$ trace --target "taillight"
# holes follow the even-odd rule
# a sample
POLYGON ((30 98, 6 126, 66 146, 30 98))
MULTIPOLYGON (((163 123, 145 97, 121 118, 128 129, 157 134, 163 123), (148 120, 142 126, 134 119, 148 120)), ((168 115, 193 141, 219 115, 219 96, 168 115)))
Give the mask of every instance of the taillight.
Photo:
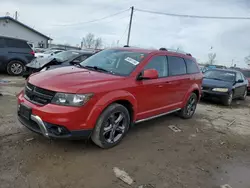
POLYGON ((34 51, 33 51, 30 52, 34 57, 35 53, 34 51))

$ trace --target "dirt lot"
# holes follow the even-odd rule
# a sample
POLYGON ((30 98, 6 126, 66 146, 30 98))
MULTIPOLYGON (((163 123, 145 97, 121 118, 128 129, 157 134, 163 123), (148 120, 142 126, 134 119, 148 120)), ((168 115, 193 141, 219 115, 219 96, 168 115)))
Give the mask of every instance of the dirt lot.
POLYGON ((236 101, 231 108, 220 106, 213 102, 201 102, 193 119, 189 120, 183 120, 174 115, 164 117, 144 123, 139 124, 132 128, 122 143, 116 147, 108 150, 102 150, 90 142, 82 141, 51 141, 31 132, 18 123, 16 116, 16 100, 15 95, 23 85, 23 80, 19 78, 7 77, 8 83, 0 84, 0 91, 5 95, 0 97, 0 187, 39 188, 48 187, 99 188, 140 187, 154 187, 161 188, 165 187, 174 188, 215 188, 227 183, 234 188, 250 188, 250 158, 250 139, 250 97, 245 101, 236 101), (112 171, 113 166, 124 170, 136 181, 130 186, 117 179, 112 171), (176 133, 167 127, 174 124, 183 131, 176 133))

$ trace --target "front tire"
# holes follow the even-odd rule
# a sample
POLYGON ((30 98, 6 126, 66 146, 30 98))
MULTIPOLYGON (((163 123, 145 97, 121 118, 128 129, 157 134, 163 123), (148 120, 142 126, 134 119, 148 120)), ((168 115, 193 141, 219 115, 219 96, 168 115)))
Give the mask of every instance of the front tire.
POLYGON ((240 97, 241 100, 245 100, 247 96, 248 93, 247 88, 246 88, 242 97, 240 97))
POLYGON ((98 119, 92 135, 91 138, 94 143, 100 147, 106 149, 111 148, 118 144, 123 138, 126 134, 129 128, 130 124, 130 116, 128 110, 122 105, 115 103, 107 107, 102 113, 98 119))
POLYGON ((193 114, 194 115, 198 102, 198 98, 196 94, 195 93, 191 93, 191 94, 185 106, 180 112, 179 114, 181 118, 185 119, 189 119, 192 118, 193 114))
POLYGON ((7 72, 9 75, 13 75, 18 76, 23 74, 24 70, 24 66, 22 62, 17 60, 13 60, 9 62, 7 66, 7 72))
POLYGON ((228 95, 222 98, 222 101, 225 106, 230 106, 232 102, 233 98, 233 92, 230 92, 228 95))

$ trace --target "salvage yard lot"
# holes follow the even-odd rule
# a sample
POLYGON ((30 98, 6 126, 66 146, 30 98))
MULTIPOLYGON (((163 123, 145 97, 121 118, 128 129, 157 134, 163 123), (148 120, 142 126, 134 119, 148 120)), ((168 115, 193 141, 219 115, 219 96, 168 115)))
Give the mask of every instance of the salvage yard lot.
POLYGON ((108 150, 100 149, 90 142, 84 141, 76 141, 48 140, 31 132, 18 123, 16 115, 16 99, 14 95, 23 88, 24 79, 4 76, 9 83, 0 84, 0 91, 5 95, 0 97, 0 187, 17 187, 21 188, 32 187, 73 187, 100 188, 138 187, 142 185, 159 188, 163 187, 212 188, 220 187, 220 185, 227 184, 234 188, 250 188, 249 176, 250 172, 249 154, 250 118, 250 97, 245 101, 235 101, 231 107, 225 107, 209 101, 201 102, 198 106, 196 113, 192 119, 184 120, 174 115, 167 116, 136 125, 130 131, 120 145, 108 150), (113 166, 124 170, 136 181, 130 186, 117 179, 113 172, 113 166), (176 133, 169 129, 169 125, 176 125, 182 131, 176 133))

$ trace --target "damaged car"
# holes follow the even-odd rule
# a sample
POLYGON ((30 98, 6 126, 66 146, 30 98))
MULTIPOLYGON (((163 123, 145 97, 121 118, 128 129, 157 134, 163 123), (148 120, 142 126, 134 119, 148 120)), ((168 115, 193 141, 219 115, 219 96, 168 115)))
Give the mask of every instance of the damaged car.
POLYGON ((24 74, 23 75, 24 78, 28 78, 31 74, 38 72, 61 67, 74 65, 79 63, 86 59, 96 53, 94 52, 89 52, 77 50, 71 50, 67 51, 61 52, 52 56, 41 58, 37 58, 32 61, 28 64, 26 65, 24 74))

